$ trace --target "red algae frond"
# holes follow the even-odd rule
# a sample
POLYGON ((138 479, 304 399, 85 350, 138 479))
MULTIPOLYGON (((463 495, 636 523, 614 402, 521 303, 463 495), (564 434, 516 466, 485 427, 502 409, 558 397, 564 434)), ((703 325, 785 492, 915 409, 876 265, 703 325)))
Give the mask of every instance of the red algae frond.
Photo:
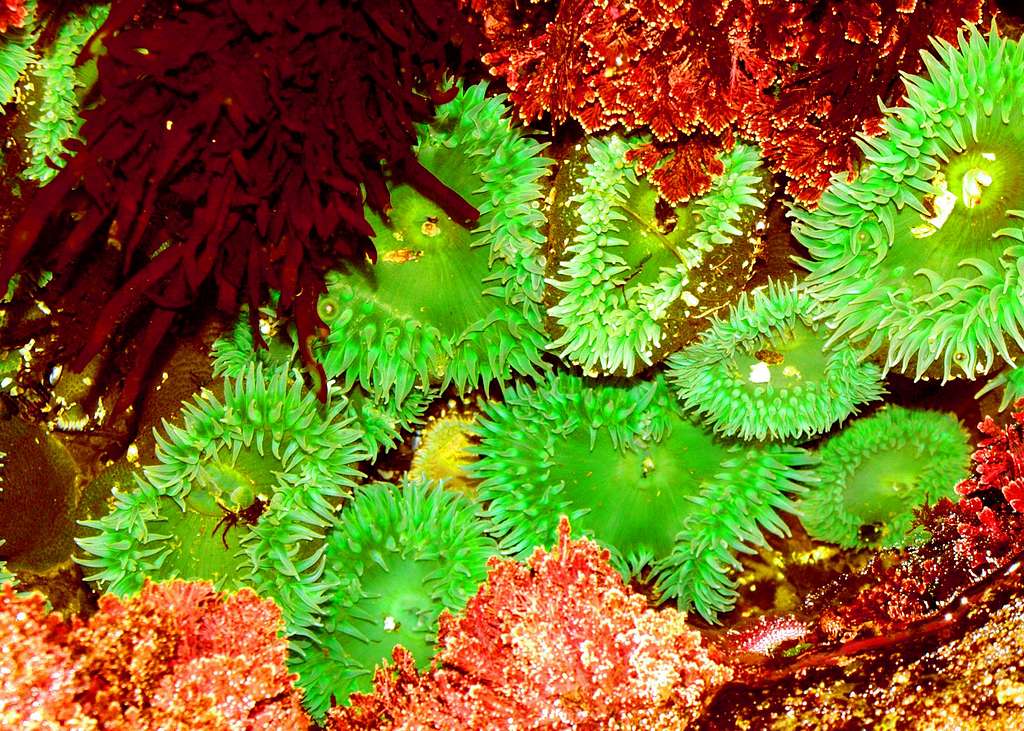
POLYGON ((568 520, 561 520, 557 543, 549 552, 538 548, 526 564, 492 558, 488 580, 459 616, 442 615, 434 669, 418 677, 407 653, 395 651, 396 666, 378 671, 375 694, 352 697, 352 707, 332 709, 329 728, 335 730, 380 728, 608 728, 683 729, 696 718, 718 687, 730 678, 730 671, 712 658, 697 632, 685 624, 685 615, 671 609, 654 611, 643 596, 631 592, 608 562, 609 554, 588 539, 571 541, 568 520))

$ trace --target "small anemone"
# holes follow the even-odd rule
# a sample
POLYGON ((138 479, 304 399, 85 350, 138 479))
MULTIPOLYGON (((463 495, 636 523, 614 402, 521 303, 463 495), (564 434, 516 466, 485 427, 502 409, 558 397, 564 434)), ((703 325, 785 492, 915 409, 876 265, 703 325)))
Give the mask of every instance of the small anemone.
POLYGON ((975 398, 979 399, 998 388, 1003 388, 998 410, 1004 411, 1024 397, 1024 366, 1011 367, 1007 366, 986 383, 984 387, 976 393, 975 398))
POLYGON ((705 195, 674 207, 662 202, 654 186, 638 176, 626 156, 641 145, 640 141, 615 137, 593 138, 565 165, 556 182, 548 257, 548 296, 556 302, 547 310, 560 332, 549 348, 586 370, 630 376, 673 351, 696 334, 705 317, 733 301, 749 277, 761 242, 755 234, 767 193, 767 180, 757 148, 740 144, 719 156, 725 168, 705 195))
POLYGON ((943 41, 934 41, 936 55, 923 54, 928 77, 905 76, 906 106, 886 109, 885 136, 860 138, 867 162, 853 183, 836 176, 815 211, 794 210, 793 234, 811 253, 801 264, 811 272, 806 281, 810 292, 824 303, 834 328, 831 340, 860 342, 868 353, 884 351, 885 364, 919 378, 974 378, 999 366, 996 355, 1011 364, 1024 347, 1024 235, 1024 126, 1024 43, 999 37, 994 28, 987 39, 974 28, 959 34, 959 49, 943 41))
POLYGON ((726 319, 716 319, 700 340, 668 358, 669 377, 685 407, 703 415, 716 432, 749 440, 779 439, 784 440, 811 437, 824 432, 854 412, 859 404, 879 399, 885 393, 881 369, 872 363, 860 363, 858 352, 845 343, 824 347, 828 338, 816 317, 819 308, 801 286, 770 282, 766 287, 755 290, 749 300, 745 292, 726 319))
MULTIPOLYGON (((346 416, 351 417, 354 427, 360 431, 363 446, 367 459, 374 462, 381 452, 394 448, 399 442, 402 433, 422 424, 425 412, 436 395, 434 391, 413 391, 403 399, 386 399, 379 401, 373 400, 361 386, 354 383, 347 392, 332 383, 333 397, 347 401, 346 416)), ((214 342, 211 351, 214 375, 235 379, 241 377, 251 368, 258 365, 268 370, 293 365, 297 362, 298 349, 291 337, 280 328, 281 323, 271 307, 260 311, 259 327, 267 347, 256 349, 246 307, 242 314, 233 328, 214 342)))
POLYGON ((324 580, 324 532, 336 522, 336 513, 358 474, 351 466, 364 456, 359 446, 360 433, 348 427, 344 399, 322 404, 283 368, 265 375, 261 367, 253 365, 240 380, 225 380, 223 402, 206 390, 183 408, 181 427, 164 422, 165 437, 157 433, 156 464, 145 467, 134 491, 116 492, 113 510, 101 519, 80 522, 96 533, 76 540, 86 555, 75 560, 94 571, 87 578, 114 594, 125 595, 138 591, 146 577, 156 580, 208 580, 224 591, 248 586, 280 605, 290 634, 309 634, 319 606, 326 600, 331 584, 324 580))
POLYGON ((465 497, 415 480, 399 487, 381 482, 360 487, 350 504, 342 511, 340 525, 328 536, 325 581, 335 586, 314 641, 296 643, 300 657, 293 666, 305 691, 304 705, 317 717, 324 715, 332 697, 344 705, 352 692, 370 692, 374 669, 391 657, 394 646, 401 645, 411 652, 422 669, 434 654, 438 617, 443 610, 459 611, 487 575, 486 562, 497 551, 474 507, 465 497))
POLYGON ((290 338, 284 336, 280 331, 280 322, 272 308, 261 308, 259 314, 259 326, 266 348, 256 346, 248 314, 248 306, 244 306, 237 322, 230 330, 214 341, 211 350, 213 376, 222 378, 237 379, 243 377, 250 367, 260 364, 264 369, 272 370, 276 367, 292 363, 297 355, 297 349, 290 338))
POLYGON ((472 427, 475 421, 474 415, 452 411, 431 421, 418 437, 409 472, 409 479, 435 482, 447 489, 456 491, 472 498, 476 492, 476 485, 466 469, 474 459, 471 449, 472 427))
POLYGON ((683 414, 663 380, 604 385, 560 373, 533 390, 522 385, 506 394, 505 403, 487 403, 474 430, 481 440, 470 473, 482 481, 477 489, 503 552, 523 558, 537 546, 549 545, 555 538, 560 515, 567 515, 575 530, 590 536, 611 550, 612 562, 627 580, 647 567, 662 596, 676 598, 682 607, 693 607, 708 620, 733 607, 737 594, 727 569, 740 567, 734 552, 749 552, 766 542, 761 530, 784 536, 789 531, 777 511, 793 511, 790 496, 802 492, 813 473, 802 468, 813 463, 812 455, 801 448, 771 444, 755 446, 727 444, 683 414))
POLYGON ((943 497, 955 498, 954 486, 969 475, 970 453, 969 436, 953 414, 888 406, 872 416, 856 420, 841 432, 827 440, 819 451, 818 484, 799 503, 799 516, 806 530, 813 538, 851 548, 870 546, 901 547, 914 543, 920 536, 912 529, 915 511, 922 506, 934 504, 943 497))
POLYGON ((320 357, 328 378, 338 377, 348 389, 357 382, 376 399, 402 400, 414 389, 455 384, 459 391, 509 380, 513 373, 538 377, 545 340, 540 305, 543 287, 541 181, 551 161, 541 156, 543 146, 509 124, 503 96, 485 97, 485 83, 459 90, 454 99, 438 108, 436 122, 419 128, 418 162, 480 211, 479 227, 471 231, 449 217, 440 207, 406 183, 390 189, 392 208, 387 222, 367 209, 366 216, 373 229, 378 262, 331 273, 327 280, 328 292, 319 299, 318 315, 331 329, 320 357))

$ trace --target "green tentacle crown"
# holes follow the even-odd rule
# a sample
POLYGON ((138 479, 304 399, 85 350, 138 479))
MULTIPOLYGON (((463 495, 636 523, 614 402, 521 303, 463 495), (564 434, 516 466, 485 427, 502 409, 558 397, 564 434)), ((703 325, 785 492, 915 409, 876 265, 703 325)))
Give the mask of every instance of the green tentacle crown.
POLYGON ((777 510, 794 510, 789 496, 800 493, 813 476, 804 468, 812 463, 812 455, 800 448, 770 444, 756 447, 726 444, 683 415, 663 380, 605 385, 567 375, 555 375, 535 390, 522 386, 506 394, 505 403, 487 403, 474 429, 480 439, 479 460, 468 469, 480 481, 477 496, 486 506, 502 551, 522 557, 554 540, 560 515, 568 515, 573 528, 596 539, 611 550, 614 564, 628 579, 647 567, 662 596, 677 598, 682 606, 692 606, 709 620, 733 607, 737 594, 728 569, 739 567, 734 551, 752 551, 751 545, 764 545, 763 529, 782 535, 788 532, 777 510))
POLYGON ((793 234, 809 249, 810 259, 800 262, 810 271, 807 286, 825 305, 834 326, 833 341, 854 340, 864 344, 868 353, 883 350, 886 368, 896 368, 916 377, 973 378, 999 366, 996 356, 1013 365, 1024 346, 1024 192, 1024 44, 998 37, 994 27, 987 39, 973 27, 959 38, 959 48, 936 40, 935 55, 923 54, 928 77, 906 77, 906 105, 886 110, 886 135, 860 139, 867 161, 856 181, 848 183, 836 177, 815 211, 794 210, 793 234))
POLYGON ((663 203, 653 185, 638 177, 626 156, 641 143, 614 137, 592 139, 571 158, 557 178, 549 239, 548 298, 554 302, 548 311, 560 332, 549 348, 588 371, 631 376, 691 339, 706 316, 733 301, 749 276, 761 241, 754 235, 768 187, 756 148, 739 144, 721 157, 725 169, 704 196, 676 207, 663 203))
POLYGON ((357 382, 376 398, 401 400, 415 388, 454 383, 460 391, 510 379, 513 373, 538 377, 545 339, 540 308, 543 284, 541 185, 550 161, 540 155, 543 146, 508 124, 503 96, 486 97, 484 83, 460 91, 452 101, 438 108, 436 121, 419 129, 418 162, 480 211, 480 225, 472 232, 450 218, 441 208, 406 184, 391 188, 392 211, 388 222, 368 210, 366 215, 373 228, 378 260, 375 265, 333 273, 328 279, 328 293, 319 300, 319 316, 331 326, 322 361, 329 378, 339 377, 348 386, 357 382))

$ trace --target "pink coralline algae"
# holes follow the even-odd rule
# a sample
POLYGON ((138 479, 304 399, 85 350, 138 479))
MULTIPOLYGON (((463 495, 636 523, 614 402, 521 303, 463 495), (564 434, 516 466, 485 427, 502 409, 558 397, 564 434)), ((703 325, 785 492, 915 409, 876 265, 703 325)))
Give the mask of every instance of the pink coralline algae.
POLYGON ((86 622, 77 619, 67 622, 46 613, 41 595, 17 596, 8 584, 0 595, 0 728, 53 728, 140 731, 179 728, 207 731, 262 729, 278 731, 308 729, 311 725, 285 666, 286 642, 277 635, 284 628, 277 607, 246 590, 233 595, 217 594, 208 583, 175 582, 146 585, 138 596, 124 600, 108 595, 101 598, 99 611, 86 622))
POLYGON ((1024 512, 1024 402, 1018 402, 1015 407, 1022 409, 1011 414, 1011 422, 1002 428, 992 417, 986 417, 977 427, 985 436, 972 456, 974 475, 957 485, 956 490, 960 495, 971 495, 988 490, 999 490, 1013 509, 1018 512, 1024 512))
POLYGON ((20 28, 24 26, 24 22, 27 16, 27 11, 24 0, 0 0, 0 33, 6 32, 11 28, 20 28))
POLYGON ((494 75, 506 78, 511 99, 527 122, 548 114, 555 125, 573 117, 589 132, 618 126, 654 134, 654 142, 638 154, 641 164, 671 203, 705 192, 718 172, 715 155, 731 146, 736 133, 759 141, 769 165, 789 175, 788 193, 808 202, 817 200, 833 173, 851 171, 860 159, 854 133, 880 133, 879 99, 892 105, 904 92, 900 73, 921 70, 920 52, 934 35, 952 41, 962 19, 976 23, 982 15, 982 0, 942 0, 771 2, 764 0, 707 0, 699 3, 676 0, 569 0, 523 3, 512 0, 461 0, 477 14, 492 49, 483 57, 494 75))
POLYGON ((399 648, 395 653, 395 666, 378 669, 374 694, 353 696, 350 707, 332 709, 329 719, 330 730, 387 729, 515 728, 520 729, 682 729, 695 719, 720 685, 729 679, 730 672, 709 655, 698 633, 686 625, 683 615, 672 609, 654 611, 644 597, 629 590, 608 562, 608 553, 589 540, 570 541, 568 522, 563 517, 557 545, 549 552, 538 549, 526 564, 492 558, 487 581, 460 616, 442 615, 437 654, 432 671, 418 676, 411 656, 399 648))

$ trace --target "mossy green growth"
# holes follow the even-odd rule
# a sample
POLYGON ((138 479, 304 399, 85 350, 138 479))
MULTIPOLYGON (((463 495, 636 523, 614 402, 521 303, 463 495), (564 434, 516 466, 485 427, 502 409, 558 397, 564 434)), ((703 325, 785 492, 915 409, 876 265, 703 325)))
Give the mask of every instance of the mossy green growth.
POLYGON ((157 434, 156 464, 146 466, 133 492, 116 492, 113 510, 103 518, 81 522, 96 534, 76 541, 87 555, 76 560, 94 571, 86 578, 121 596, 139 590, 145 578, 207 580, 226 591, 248 586, 280 605, 289 634, 312 633, 318 608, 327 600, 331 584, 324 581, 324 537, 359 473, 351 466, 364 456, 359 444, 360 434, 349 426, 344 399, 322 404, 283 368, 268 374, 256 365, 238 380, 225 380, 223 401, 206 390, 183 408, 181 427, 164 422, 164 435, 157 434))
POLYGON ((86 43, 105 21, 109 12, 109 5, 98 4, 86 7, 83 11, 70 14, 56 34, 53 44, 42 52, 34 67, 35 82, 39 88, 37 107, 27 109, 31 128, 25 136, 28 149, 28 161, 22 177, 44 183, 52 179, 64 164, 65 142, 76 137, 83 121, 79 118, 80 94, 95 80, 95 60, 80 66, 76 63, 86 43))
POLYGON ((923 54, 928 77, 905 77, 907 92, 904 106, 886 109, 885 135, 860 139, 867 163, 853 183, 836 177, 814 211, 794 209, 793 235, 809 250, 807 286, 824 303, 833 329, 832 342, 860 342, 870 354, 882 350, 886 366, 917 377, 972 378, 1014 361, 1024 347, 1024 177, 1024 43, 999 37, 994 26, 987 38, 973 27, 959 34, 959 47, 935 40, 935 54, 923 54))
POLYGON ((728 571, 739 566, 734 551, 748 552, 765 543, 762 529, 781 536, 789 531, 777 511, 793 511, 791 496, 801 493, 812 478, 813 455, 797 447, 770 444, 754 446, 729 444, 684 415, 663 380, 603 384, 563 374, 549 377, 536 390, 521 386, 506 394, 505 403, 486 403, 474 429, 480 441, 470 473, 481 481, 477 493, 504 552, 524 558, 537 546, 552 545, 560 516, 567 515, 575 531, 591 536, 611 550, 612 560, 627 580, 647 567, 662 597, 677 599, 682 608, 692 607, 709 620, 734 606, 737 591, 728 571))
POLYGON ((325 580, 336 587, 324 609, 321 626, 312 642, 298 643, 299 659, 291 666, 300 674, 299 685, 305 690, 304 705, 318 718, 326 712, 332 696, 343 705, 351 693, 371 691, 374 668, 391 658, 393 648, 399 644, 409 650, 424 669, 434 654, 438 618, 442 610, 459 611, 486 576, 486 560, 497 551, 473 505, 464 497, 421 480, 397 486, 381 483, 359 487, 352 502, 342 511, 340 525, 328 537, 325 580))
POLYGON ((685 408, 699 412, 718 433, 748 440, 784 440, 801 439, 821 434, 854 412, 859 404, 877 400, 885 393, 881 369, 876 364, 860 362, 859 353, 845 342, 826 346, 828 334, 818 320, 819 305, 798 284, 771 283, 741 297, 726 319, 716 319, 698 341, 668 358, 668 376, 685 408))
POLYGON ((337 378, 346 390, 358 382, 376 400, 402 400, 413 390, 453 384, 462 392, 474 387, 507 382, 514 374, 537 376, 543 368, 541 358, 545 341, 540 306, 543 288, 541 185, 550 161, 541 156, 543 146, 509 124, 504 96, 485 97, 485 84, 460 89, 452 101, 439 107, 433 124, 418 127, 417 159, 425 168, 481 212, 478 227, 471 231, 451 218, 439 206, 407 184, 390 189, 392 208, 387 222, 368 209, 365 216, 373 228, 377 262, 332 273, 327 279, 328 293, 320 298, 318 312, 331 331, 319 356, 329 378, 337 378))
POLYGON ((903 547, 923 537, 912 529, 915 511, 944 497, 955 498, 954 486, 969 475, 970 455, 969 436, 953 414, 888 406, 871 416, 859 419, 824 443, 819 452, 818 485, 800 500, 799 517, 809 535, 819 540, 835 543, 845 548, 878 547, 903 547))
POLYGON ((695 331, 686 321, 698 321, 734 299, 749 276, 760 242, 754 234, 767 193, 767 179, 757 148, 740 144, 719 156, 724 168, 705 195, 675 207, 664 204, 654 186, 638 176, 625 157, 642 142, 613 136, 588 140, 585 165, 577 153, 557 179, 549 249, 549 299, 556 300, 548 311, 560 332, 549 347, 562 357, 588 371, 631 376, 679 347, 695 331))

